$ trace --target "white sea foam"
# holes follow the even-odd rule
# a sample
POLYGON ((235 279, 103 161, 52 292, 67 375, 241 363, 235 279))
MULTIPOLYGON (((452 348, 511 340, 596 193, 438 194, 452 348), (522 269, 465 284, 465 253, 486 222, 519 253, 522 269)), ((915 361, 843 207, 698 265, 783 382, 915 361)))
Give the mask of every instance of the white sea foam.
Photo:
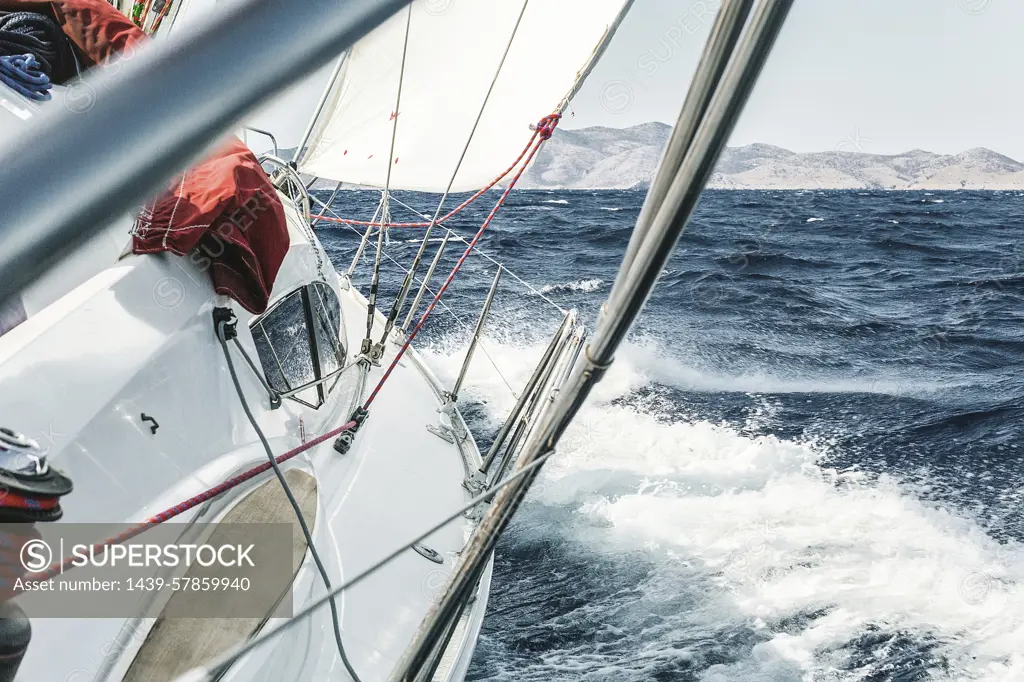
MULTIPOLYGON (((713 586, 686 615, 711 637, 729 627, 754 629, 765 636, 745 659, 707 669, 702 678, 714 682, 832 679, 863 679, 866 671, 833 677, 847 646, 871 628, 934 642, 951 667, 935 679, 1007 682, 1024 678, 1024 548, 1015 543, 999 545, 967 514, 926 504, 908 486, 890 477, 876 479, 828 468, 829 445, 745 435, 741 426, 680 418, 678 405, 666 413, 655 403, 639 408, 612 402, 653 380, 671 382, 687 375, 682 365, 658 372, 651 362, 653 352, 665 357, 664 349, 632 346, 620 355, 564 437, 558 456, 545 467, 530 497, 533 509, 570 507, 574 521, 532 528, 534 533, 568 536, 611 558, 645 552, 655 565, 637 589, 644 597, 635 608, 679 594, 684 574, 713 586), (803 625, 772 632, 771 622, 816 613, 803 625), (616 494, 597 492, 615 486, 616 494)), ((497 423, 515 402, 488 362, 475 360, 466 385, 468 392, 485 403, 497 423)), ((490 338, 484 342, 514 387, 523 385, 543 346, 528 348, 490 338)), ((464 350, 439 346, 425 352, 438 374, 449 381, 458 371, 464 350)), ((734 382, 696 375, 707 384, 734 382)), ((664 646, 674 646, 670 632, 664 646)))
POLYGON ((584 292, 592 292, 598 290, 604 283, 602 279, 591 279, 579 280, 571 282, 543 286, 540 290, 541 293, 547 293, 563 291, 584 292))

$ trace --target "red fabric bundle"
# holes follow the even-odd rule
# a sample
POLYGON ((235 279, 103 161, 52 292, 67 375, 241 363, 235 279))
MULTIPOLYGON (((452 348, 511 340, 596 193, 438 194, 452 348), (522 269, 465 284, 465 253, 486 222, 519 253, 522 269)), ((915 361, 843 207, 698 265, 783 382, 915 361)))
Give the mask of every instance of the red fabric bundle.
POLYGON ((190 254, 191 261, 202 270, 208 269, 216 291, 231 296, 250 312, 257 314, 266 310, 273 284, 290 242, 282 203, 254 155, 241 141, 236 139, 226 145, 213 157, 189 169, 172 184, 171 190, 143 209, 136 222, 133 249, 137 254, 167 251, 180 255, 190 254))
MULTIPOLYGON (((283 206, 266 174, 251 151, 235 137, 212 156, 189 169, 171 183, 169 190, 144 209, 137 220, 132 249, 137 254, 169 251, 180 256, 188 255, 196 266, 209 272, 216 292, 231 296, 251 313, 265 312, 273 285, 290 243, 283 206)), ((0 10, 37 12, 53 16, 77 49, 86 66, 104 65, 147 41, 145 33, 104 0, 55 0, 49 3, 30 0, 0 0, 0 10)))
MULTIPOLYGON (((32 12, 51 16, 75 46, 84 66, 88 67, 107 63, 115 56, 129 51, 147 41, 147 36, 126 17, 103 0, 55 0, 51 2, 41 2, 37 0, 0 0, 0 11, 19 11, 32 12)), ((58 83, 75 75, 72 64, 61 73, 53 74, 53 79, 58 83)))

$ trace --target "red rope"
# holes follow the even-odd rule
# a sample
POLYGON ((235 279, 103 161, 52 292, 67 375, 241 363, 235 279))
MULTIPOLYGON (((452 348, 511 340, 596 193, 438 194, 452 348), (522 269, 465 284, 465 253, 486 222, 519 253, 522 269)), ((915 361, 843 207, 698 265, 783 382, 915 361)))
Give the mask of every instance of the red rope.
MULTIPOLYGON (((120 544, 137 536, 149 529, 181 514, 239 485, 272 468, 272 464, 268 461, 219 484, 147 519, 129 528, 117 535, 92 545, 91 550, 94 553, 111 545, 120 544)), ((278 464, 285 462, 310 449, 356 426, 355 420, 349 422, 275 458, 278 464)), ((58 575, 71 566, 71 558, 54 564, 40 574, 31 574, 28 579, 35 581, 45 581, 58 575)))
POLYGON ((364 404, 363 409, 367 410, 399 362, 474 248, 477 243, 540 148, 544 141, 550 138, 560 119, 560 114, 553 114, 542 119, 537 125, 529 142, 512 167, 517 165, 526 157, 525 161, 511 181, 467 247, 419 320, 408 336, 382 377, 364 404))
POLYGON ((329 222, 372 227, 405 228, 423 228, 441 224, 453 217, 499 183, 503 179, 512 172, 522 159, 535 139, 540 136, 542 140, 548 140, 558 122, 551 126, 551 132, 547 133, 547 137, 543 137, 544 131, 540 128, 549 117, 547 117, 538 124, 530 142, 514 163, 498 176, 489 184, 474 194, 462 203, 433 223, 428 222, 387 223, 355 220, 322 215, 312 215, 311 217, 329 222))

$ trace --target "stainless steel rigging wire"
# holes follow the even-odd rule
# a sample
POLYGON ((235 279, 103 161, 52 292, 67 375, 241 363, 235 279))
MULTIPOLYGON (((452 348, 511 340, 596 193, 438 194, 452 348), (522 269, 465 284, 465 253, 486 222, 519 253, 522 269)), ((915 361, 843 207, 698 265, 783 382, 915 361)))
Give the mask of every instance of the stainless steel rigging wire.
POLYGON ((412 284, 412 280, 422 260, 431 232, 436 225, 446 200, 457 177, 469 149, 518 31, 530 0, 524 1, 504 51, 461 153, 444 192, 425 232, 422 244, 418 250, 397 295, 387 319, 380 341, 381 346, 385 343, 404 305, 412 284))

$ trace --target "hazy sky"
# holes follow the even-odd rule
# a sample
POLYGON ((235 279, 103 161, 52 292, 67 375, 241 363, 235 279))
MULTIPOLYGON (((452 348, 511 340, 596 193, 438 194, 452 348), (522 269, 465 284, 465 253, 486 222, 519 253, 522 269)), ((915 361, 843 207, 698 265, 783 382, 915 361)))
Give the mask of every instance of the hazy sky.
MULTIPOLYGON (((1019 75, 1024 69, 1024 3, 1020 0, 797 0, 730 145, 765 142, 798 151, 855 150, 876 153, 895 153, 915 148, 950 154, 981 145, 1024 161, 1024 90, 1019 75)), ((603 59, 573 103, 573 115, 563 122, 568 127, 599 125, 622 127, 653 120, 674 122, 718 3, 714 0, 637 0, 603 59)), ((254 118, 256 122, 282 132, 282 144, 295 145, 324 80, 323 74, 311 78, 282 101, 254 118)))

